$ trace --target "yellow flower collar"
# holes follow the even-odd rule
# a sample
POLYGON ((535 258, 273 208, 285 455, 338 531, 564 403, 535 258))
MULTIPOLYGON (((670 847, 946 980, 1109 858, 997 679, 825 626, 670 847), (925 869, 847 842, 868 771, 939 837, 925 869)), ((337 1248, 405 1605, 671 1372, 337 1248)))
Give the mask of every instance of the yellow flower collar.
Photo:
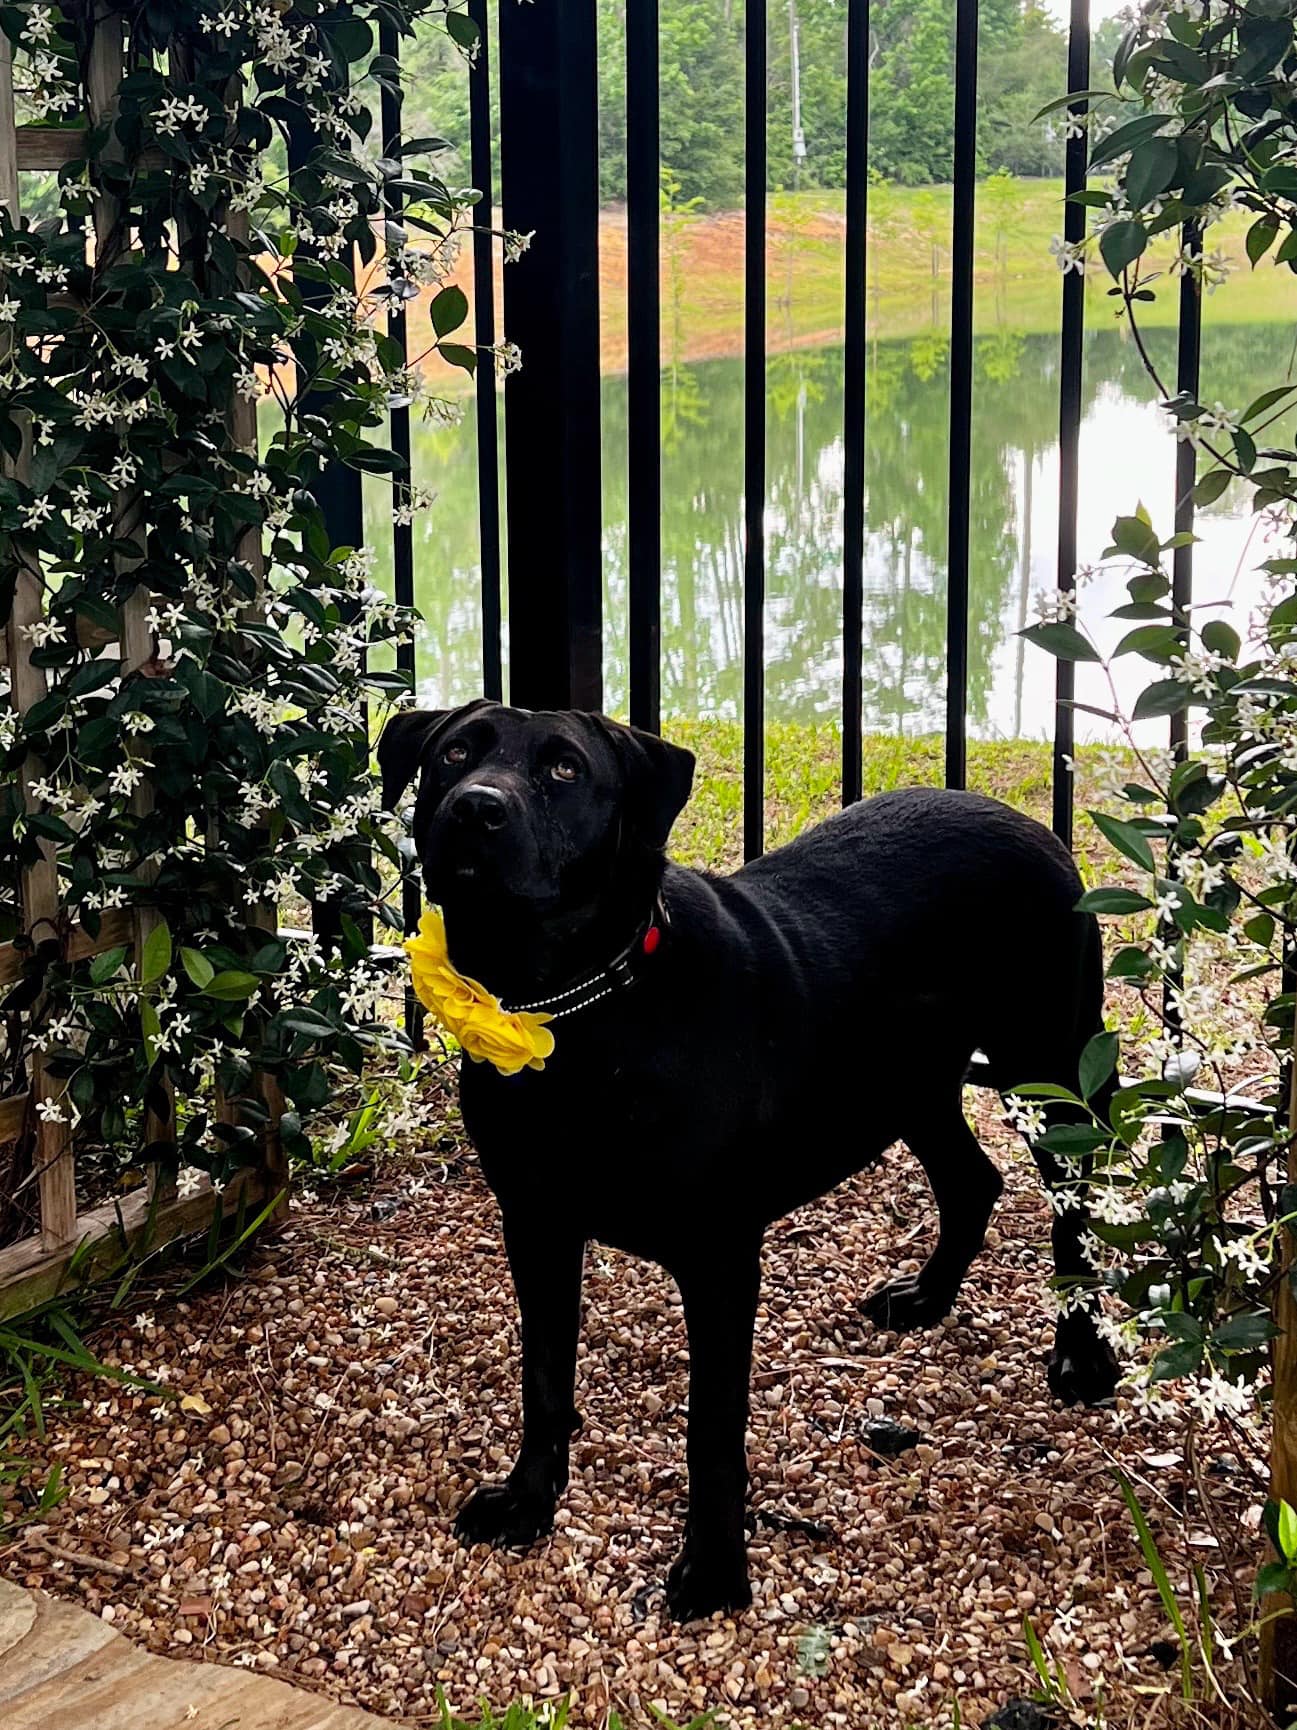
POLYGON ((513 1076, 525 1068, 541 1071, 554 1048, 554 1037, 545 1024, 554 1018, 549 1014, 526 1011, 508 1012, 482 984, 460 974, 449 959, 444 919, 439 911, 428 910, 422 917, 418 934, 405 942, 411 965, 413 987, 418 1000, 455 1039, 470 1060, 491 1063, 502 1075, 513 1076))
POLYGON ((634 957, 651 957, 658 951, 668 916, 660 895, 650 916, 628 945, 605 967, 534 1003, 510 1011, 480 983, 458 973, 449 957, 444 920, 439 910, 429 910, 422 917, 418 934, 404 943, 410 958, 414 992, 421 1003, 456 1040, 471 1060, 491 1063, 502 1075, 511 1076, 526 1068, 542 1071, 556 1044, 548 1023, 580 1012, 614 992, 634 984, 638 976, 634 957))

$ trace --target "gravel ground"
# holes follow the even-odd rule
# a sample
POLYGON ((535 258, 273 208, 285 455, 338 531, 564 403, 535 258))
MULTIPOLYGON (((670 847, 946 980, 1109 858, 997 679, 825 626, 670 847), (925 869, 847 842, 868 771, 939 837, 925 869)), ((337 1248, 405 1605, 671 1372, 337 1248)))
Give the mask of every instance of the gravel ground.
MULTIPOLYGON (((1050 1400, 1043 1370, 1050 1332, 1046 1209, 1031 1167, 989 1115, 981 1127, 1008 1181, 987 1252, 971 1273, 958 1313, 933 1334, 893 1338, 870 1330, 855 1305, 887 1271, 916 1268, 929 1240, 933 1214, 921 1173, 904 1151, 771 1231, 757 1337, 751 1434, 754 1608, 741 1618, 677 1627, 663 1619, 662 1580, 681 1537, 687 1358, 679 1300, 660 1270, 599 1249, 591 1253, 578 1396, 585 1420, 553 1538, 525 1556, 461 1550, 450 1532, 451 1513, 473 1484, 508 1467, 517 1430, 517 1351, 513 1303, 492 1200, 469 1155, 388 1172, 371 1188, 299 1207, 282 1238, 258 1251, 244 1279, 183 1301, 146 1295, 91 1341, 103 1359, 167 1381, 181 1404, 94 1382, 83 1405, 50 1412, 42 1462, 62 1462, 67 1500, 0 1558, 7 1576, 80 1599, 152 1649, 253 1665, 413 1723, 433 1721, 438 1683, 456 1706, 573 1694, 573 1725, 601 1727, 610 1705, 631 1725, 648 1725, 653 1703, 679 1718, 711 1706, 735 1726, 921 1726, 974 1725, 1034 1684, 1021 1631, 1027 1614, 1085 1702, 1103 1693, 1108 1726, 1143 1723, 1169 1679, 1151 1649, 1167 1632, 1112 1475, 1116 1460, 1135 1476, 1156 1531, 1166 1510, 1189 1502, 1178 1433, 1119 1411, 1068 1412, 1050 1400), (893 1459, 881 1452, 882 1417, 919 1431, 923 1439, 893 1459)), ((1203 1531, 1195 1553, 1219 1576, 1219 1556, 1203 1531)), ((1234 1521, 1249 1519, 1242 1491, 1225 1491, 1234 1521)))

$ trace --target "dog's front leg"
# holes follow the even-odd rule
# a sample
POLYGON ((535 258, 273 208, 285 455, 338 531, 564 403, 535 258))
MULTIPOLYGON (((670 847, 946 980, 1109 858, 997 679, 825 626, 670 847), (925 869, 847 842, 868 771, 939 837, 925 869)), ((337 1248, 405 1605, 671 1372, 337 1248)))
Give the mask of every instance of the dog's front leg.
POLYGON ((574 1405, 575 1364, 580 1322, 583 1241, 561 1227, 532 1214, 523 1217, 504 1214, 504 1236, 521 1313, 523 1440, 516 1463, 503 1483, 480 1487, 460 1509, 455 1532, 468 1543, 487 1542, 506 1547, 526 1545, 551 1531, 556 1503, 568 1480, 570 1437, 580 1424, 574 1405))
POLYGON ((722 1609, 741 1610, 751 1603, 746 1554, 745 1507, 748 1476, 745 1449, 752 1343, 760 1280, 760 1237, 733 1248, 710 1246, 675 1271, 683 1297, 690 1352, 690 1383, 687 1455, 690 1498, 684 1549, 671 1569, 667 1584, 668 1609, 681 1622, 722 1609))

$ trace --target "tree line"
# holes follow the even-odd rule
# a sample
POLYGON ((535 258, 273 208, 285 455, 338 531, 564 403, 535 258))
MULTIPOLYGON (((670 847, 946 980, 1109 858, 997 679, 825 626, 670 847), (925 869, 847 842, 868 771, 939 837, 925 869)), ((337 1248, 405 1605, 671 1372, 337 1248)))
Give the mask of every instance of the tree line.
MULTIPOLYGON (((741 202, 744 166, 744 0, 661 0, 661 155, 679 181, 682 198, 701 198, 713 209, 741 202)), ((872 0, 870 45, 870 164, 874 173, 906 186, 945 181, 951 178, 954 89, 953 47, 955 0, 872 0)), ((843 186, 845 176, 846 34, 847 0, 772 0, 768 20, 768 136, 770 189, 843 186), (805 157, 796 160, 793 143, 793 39, 797 41, 805 157)), ((981 0, 978 123, 979 168, 1029 177, 1062 173, 1062 131, 1034 117, 1065 88, 1066 36, 1054 19, 1033 0, 981 0)), ((411 130, 443 136, 467 168, 468 101, 465 63, 441 31, 426 28, 405 54, 410 71, 407 122, 411 130)), ((600 171, 602 197, 614 203, 625 196, 625 0, 597 0, 600 41, 600 171)))

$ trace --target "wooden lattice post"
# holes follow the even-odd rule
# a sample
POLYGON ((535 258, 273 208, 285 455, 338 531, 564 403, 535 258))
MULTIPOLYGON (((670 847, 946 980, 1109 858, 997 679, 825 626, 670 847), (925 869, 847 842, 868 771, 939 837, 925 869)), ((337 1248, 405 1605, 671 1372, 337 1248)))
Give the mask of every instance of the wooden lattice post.
MULTIPOLYGON (((96 128, 109 125, 115 115, 123 69, 123 22, 122 15, 105 6, 96 13, 93 40, 86 73, 90 123, 96 128)), ((154 656, 154 637, 148 621, 150 602, 146 588, 137 587, 120 608, 120 673, 123 680, 133 677, 154 656)), ((94 227, 97 265, 102 264, 120 242, 120 208, 117 199, 100 188, 94 198, 94 227)), ((145 1146, 175 1142, 174 1103, 170 1087, 166 1088, 168 1108, 162 1112, 151 1107, 146 1111, 144 1134, 145 1146)), ((156 907, 140 904, 133 911, 134 952, 137 972, 142 969, 147 941, 162 921, 156 907)), ((128 488, 116 493, 112 508, 119 539, 132 540, 131 516, 137 496, 128 488)), ((174 1172, 155 1160, 148 1166, 151 1191, 164 1201, 175 1195, 174 1172)), ((130 794, 130 808, 136 819, 146 819, 154 807, 154 794, 147 778, 130 794)), ((144 884, 151 884, 158 875, 157 861, 144 859, 137 873, 144 884)), ((121 155, 121 147, 110 134, 102 154, 110 160, 121 155)), ((125 557, 118 559, 117 569, 128 574, 133 563, 125 557)))
MULTIPOLYGON (((277 1079, 263 1070, 257 1077, 257 1087, 267 1111, 267 1122, 259 1138, 261 1164, 270 1190, 280 1197, 272 1218, 277 1225, 287 1217, 290 1182, 290 1169, 280 1133, 280 1123, 287 1104, 277 1079)), ((258 421, 256 400, 236 393, 229 409, 228 422, 231 443, 235 449, 256 455, 258 450, 258 421)), ((249 529, 241 550, 256 580, 259 611, 264 605, 265 555, 260 533, 249 529)), ((278 912, 273 902, 262 899, 253 910, 251 921, 273 935, 278 926, 278 912)), ((248 243, 251 225, 245 212, 231 214, 227 224, 231 240, 236 246, 248 243)))
MULTIPOLYGON (((62 1088, 49 1076, 44 1055, 37 1051, 30 1058, 27 1122, 38 1186, 42 1245, 56 1251, 71 1243, 76 1233, 76 1192, 70 1121, 62 1088)), ((19 566, 13 603, 5 633, 11 703, 19 721, 48 694, 45 672, 32 663, 31 631, 43 614, 43 585, 40 572, 23 559, 19 566)), ((52 841, 41 839, 38 858, 22 872, 21 899, 24 929, 32 945, 60 937, 60 902, 56 850, 52 841)), ((0 196, 15 222, 19 211, 18 152, 11 45, 0 31, 0 196)), ((41 765, 29 754, 22 765, 21 786, 24 805, 29 809, 37 805, 30 788, 40 775, 41 765)), ((14 468, 21 479, 29 461, 30 429, 25 429, 24 450, 14 468)))
MULTIPOLYGON (((169 1173, 152 1162, 148 1187, 78 1215, 71 1123, 63 1120, 63 1090, 48 1074, 39 1050, 28 1059, 26 1091, 0 1099, 0 1148, 30 1136, 39 1184, 41 1235, 0 1248, 0 1317, 30 1308, 60 1289, 75 1247, 82 1278, 108 1272, 135 1248, 154 1248, 210 1224, 214 1198, 227 1216, 278 1197, 280 1213, 287 1206, 288 1174, 279 1128, 285 1100, 274 1077, 257 1073, 252 1087, 267 1110, 266 1127, 258 1134, 258 1163, 237 1173, 216 1196, 206 1179, 179 1196, 169 1173), (52 1099, 60 1110, 42 1112, 52 1099)), ((55 845, 42 839, 38 855, 21 876, 23 939, 0 947, 0 992, 19 981, 32 948, 48 941, 55 956, 72 963, 121 945, 134 953, 137 970, 162 914, 149 905, 104 913, 93 936, 71 920, 62 905, 55 845)), ((0 200, 18 216, 20 166, 52 171, 84 151, 87 131, 16 127, 10 40, 0 32, 0 200)), ((30 629, 44 614, 44 584, 38 567, 21 565, 4 640, 12 705, 20 719, 48 693, 46 675, 32 663, 30 629)), ((100 0, 85 68, 89 123, 97 129, 112 123, 124 69, 124 16, 100 0)), ((122 603, 116 633, 78 618, 77 639, 82 649, 99 650, 114 642, 120 678, 136 677, 157 654, 148 590, 141 585, 122 603)), ((122 228, 120 205, 102 186, 94 198, 95 275, 131 240, 122 228)), ((147 555, 136 514, 140 495, 128 487, 115 493, 112 506, 117 541, 139 545, 139 561, 120 553, 116 569, 125 576, 147 555)), ((230 409, 230 447, 256 451, 256 404, 239 398, 230 409)), ((175 1142, 174 1105, 146 1113, 144 1144, 175 1142)), ((154 808, 154 793, 147 779, 131 794, 131 814, 143 823, 154 808)), ((26 758, 20 787, 26 807, 39 806, 30 789, 44 774, 41 762, 26 758)), ((260 537, 251 530, 242 554, 259 577, 264 566, 260 537)), ((267 903, 256 910, 251 922, 273 935, 278 909, 267 903)), ((157 878, 158 863, 145 855, 137 872, 145 886, 157 878)), ((237 1102, 217 1097, 217 1117, 237 1120, 237 1102)), ((8 470, 23 480, 29 463, 27 448, 8 470)), ((122 147, 109 133, 102 154, 110 160, 122 147)), ((191 75, 177 56, 172 76, 191 75)))

